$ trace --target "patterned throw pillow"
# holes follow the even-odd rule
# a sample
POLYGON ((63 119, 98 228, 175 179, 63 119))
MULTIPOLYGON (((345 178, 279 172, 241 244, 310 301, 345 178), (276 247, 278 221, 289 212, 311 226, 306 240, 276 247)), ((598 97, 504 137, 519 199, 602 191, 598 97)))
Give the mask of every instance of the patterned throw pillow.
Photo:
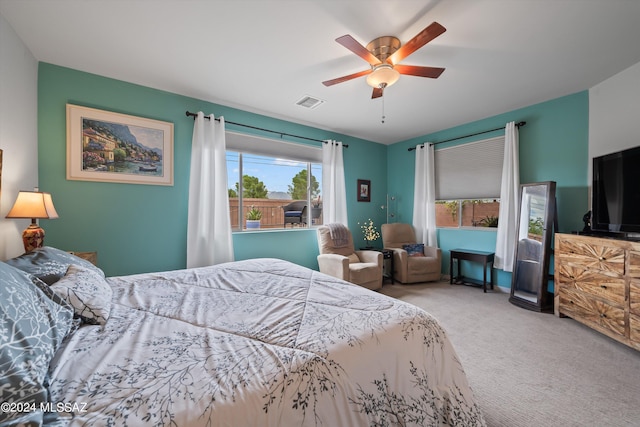
POLYGON ((424 257, 424 244, 420 243, 418 244, 406 244, 401 247, 407 252, 407 253, 409 257, 424 257))
POLYGON ((73 307, 75 314, 79 316, 85 323, 94 324, 105 324, 110 314, 112 294, 112 289, 103 277, 93 269, 89 269, 85 267, 72 264, 69 266, 65 276, 52 285, 51 289, 60 297, 73 307))
POLYGON ((0 411, 0 425, 42 425, 45 414, 40 410, 40 403, 48 402, 47 375, 50 363, 65 337, 72 332, 74 326, 73 311, 53 301, 40 290, 26 273, 3 262, 0 263, 0 402, 19 403, 26 407, 36 407, 35 411, 24 413, 0 411))
POLYGON ((45 246, 6 261, 6 263, 33 275, 49 285, 51 285, 64 276, 69 265, 73 264, 82 266, 96 271, 104 278, 105 276, 103 271, 89 262, 65 251, 56 248, 45 246))

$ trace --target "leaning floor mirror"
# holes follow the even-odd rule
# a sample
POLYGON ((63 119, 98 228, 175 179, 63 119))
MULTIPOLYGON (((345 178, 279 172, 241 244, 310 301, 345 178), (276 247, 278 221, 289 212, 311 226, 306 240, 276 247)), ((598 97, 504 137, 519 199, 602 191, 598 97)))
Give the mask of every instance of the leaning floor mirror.
POLYGON ((555 195, 556 183, 552 181, 528 184, 522 184, 520 188, 520 207, 511 290, 509 301, 515 305, 531 310, 543 312, 553 312, 553 294, 548 292, 550 255, 554 226, 557 228, 555 195))

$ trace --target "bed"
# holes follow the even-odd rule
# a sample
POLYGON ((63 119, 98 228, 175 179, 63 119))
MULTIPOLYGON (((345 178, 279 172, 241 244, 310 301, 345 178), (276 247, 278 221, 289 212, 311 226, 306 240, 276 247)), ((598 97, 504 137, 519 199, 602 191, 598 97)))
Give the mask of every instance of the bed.
POLYGON ((258 259, 233 262, 210 267, 105 278, 100 268, 63 251, 47 247, 0 264, 2 317, 0 369, 2 373, 0 425, 111 426, 480 426, 486 425, 455 352, 444 330, 433 317, 416 307, 280 259, 258 259))

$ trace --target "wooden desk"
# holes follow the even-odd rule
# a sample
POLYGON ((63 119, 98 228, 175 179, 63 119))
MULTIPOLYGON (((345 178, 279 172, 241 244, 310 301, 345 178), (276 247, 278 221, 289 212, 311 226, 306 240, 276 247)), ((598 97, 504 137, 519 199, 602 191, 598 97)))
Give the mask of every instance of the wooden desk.
POLYGON ((487 267, 490 263, 490 282, 489 282, 491 290, 493 290, 493 264, 495 256, 494 252, 488 252, 463 249, 455 249, 450 251, 450 284, 469 284, 483 287, 483 292, 486 293, 487 287, 487 267), (483 280, 481 283, 477 280, 463 277, 461 274, 461 262, 462 260, 481 263, 483 264, 483 280), (455 258, 457 261, 457 276, 454 278, 453 271, 453 262, 455 258))

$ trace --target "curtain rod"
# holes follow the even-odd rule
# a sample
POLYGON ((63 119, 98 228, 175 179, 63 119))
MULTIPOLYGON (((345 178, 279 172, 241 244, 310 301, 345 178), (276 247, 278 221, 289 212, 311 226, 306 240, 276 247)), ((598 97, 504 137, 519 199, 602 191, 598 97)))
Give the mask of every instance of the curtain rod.
MULTIPOLYGON (((282 137, 283 136, 288 136, 317 142, 328 143, 328 141, 290 134, 271 130, 253 126, 234 122, 225 120, 225 124, 226 123, 234 125, 253 129, 278 134, 282 137)), ((186 110, 186 116, 191 116, 195 118, 197 117, 197 113, 193 113, 186 110)), ((204 118, 210 120, 212 117, 204 115, 204 118)), ((343 148, 348 148, 348 144, 343 144, 343 148)), ((219 121, 219 118, 215 118, 214 120, 219 121)))
MULTIPOLYGON (((475 133, 457 137, 437 142, 431 143, 431 145, 437 145, 443 143, 452 141, 469 137, 478 135, 495 131, 504 129, 504 127, 500 127, 498 128, 492 129, 475 133)), ((522 121, 515 124, 515 126, 519 128, 520 127, 526 125, 526 121, 522 121)), ((410 147, 407 151, 412 151, 416 149, 416 147, 410 147)), ((425 147, 423 143, 420 147, 421 148, 425 147)))

